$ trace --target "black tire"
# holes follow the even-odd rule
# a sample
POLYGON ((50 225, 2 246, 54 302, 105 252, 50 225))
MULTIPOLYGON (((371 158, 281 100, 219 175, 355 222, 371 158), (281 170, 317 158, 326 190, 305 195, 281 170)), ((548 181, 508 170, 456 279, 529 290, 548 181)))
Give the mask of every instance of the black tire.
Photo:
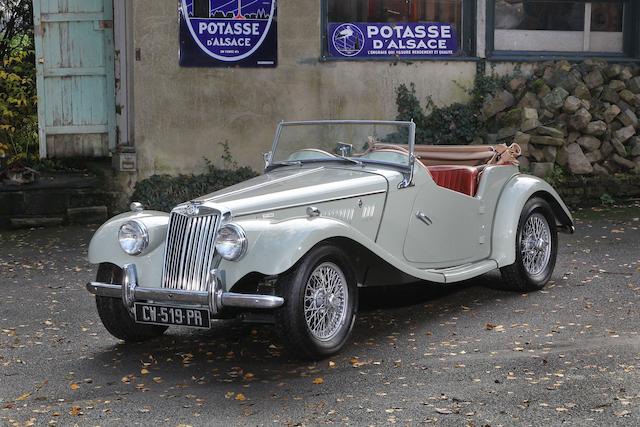
MULTIPOLYGON (((142 342, 162 335, 168 328, 167 326, 155 325, 145 325, 136 323, 131 314, 123 304, 122 299, 102 296, 96 296, 96 305, 99 316, 104 326, 110 334, 119 339, 129 342, 142 342)), ((97 281, 104 283, 115 283, 119 284, 123 283, 123 270, 112 264, 103 263, 99 265, 97 276, 97 281)))
POLYGON ((557 255, 557 230, 555 221, 555 217, 549 205, 545 200, 538 198, 532 198, 524 206, 520 216, 516 238, 516 262, 512 265, 501 268, 500 270, 506 286, 510 290, 522 292, 535 291, 542 289, 548 282, 551 278, 555 266, 557 255), (531 217, 534 217, 546 220, 550 237, 550 244, 551 246, 548 261, 544 265, 540 264, 540 271, 535 270, 532 272, 528 270, 523 259, 523 236, 527 222, 531 217))
MULTIPOLYGON (((279 278, 277 284, 280 295, 284 297, 285 303, 275 314, 278 331, 291 352, 302 359, 313 360, 319 360, 330 356, 340 351, 349 338, 356 317, 358 292, 355 275, 347 256, 344 251, 336 247, 328 245, 322 245, 313 249, 286 275, 279 278), (305 316, 305 291, 312 275, 316 270, 325 268, 334 271, 340 270, 343 276, 337 275, 340 283, 343 277, 347 285, 341 287, 346 298, 344 309, 334 310, 339 312, 340 321, 336 321, 336 331, 324 339, 320 339, 312 332, 305 316)), ((323 304, 333 306, 333 300, 327 300, 323 304)), ((318 304, 315 298, 313 304, 318 304)), ((326 292, 322 298, 326 298, 326 292)))

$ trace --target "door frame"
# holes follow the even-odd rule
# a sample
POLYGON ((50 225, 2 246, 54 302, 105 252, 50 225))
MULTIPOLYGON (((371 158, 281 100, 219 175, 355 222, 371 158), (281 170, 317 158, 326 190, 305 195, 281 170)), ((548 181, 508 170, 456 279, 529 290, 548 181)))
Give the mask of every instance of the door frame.
POLYGON ((126 0, 113 0, 114 14, 115 83, 116 113, 116 152, 118 147, 133 146, 134 137, 133 88, 133 2, 126 0))

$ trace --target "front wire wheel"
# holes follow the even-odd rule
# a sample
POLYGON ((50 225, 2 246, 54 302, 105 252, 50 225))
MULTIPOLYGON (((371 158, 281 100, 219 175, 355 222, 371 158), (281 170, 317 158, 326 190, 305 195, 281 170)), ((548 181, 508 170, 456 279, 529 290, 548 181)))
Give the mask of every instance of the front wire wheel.
MULTIPOLYGON (((121 298, 115 298, 96 295, 95 299, 98 313, 104 327, 114 337, 127 342, 142 342, 162 335, 168 328, 168 326, 158 325, 149 325, 136 323, 128 309, 124 306, 121 298)), ((96 282, 115 284, 122 284, 124 271, 116 265, 105 263, 99 265, 96 282)))
POLYGON ((516 263, 500 269, 505 283, 509 289, 523 292, 539 290, 543 288, 551 278, 555 266, 557 255, 557 232, 554 215, 549 205, 544 199, 532 198, 525 205, 520 216, 516 240, 516 263))
POLYGON ((285 299, 285 305, 275 312, 279 331, 290 350, 302 358, 314 360, 322 359, 338 352, 347 341, 355 321, 357 306, 357 289, 355 277, 346 254, 338 247, 323 245, 313 249, 286 275, 278 279, 278 291, 285 299))
POLYGON ((341 269, 333 263, 325 262, 316 267, 309 278, 305 286, 304 299, 304 313, 307 326, 311 334, 320 341, 329 341, 337 335, 344 324, 348 309, 349 295, 346 279, 341 269))

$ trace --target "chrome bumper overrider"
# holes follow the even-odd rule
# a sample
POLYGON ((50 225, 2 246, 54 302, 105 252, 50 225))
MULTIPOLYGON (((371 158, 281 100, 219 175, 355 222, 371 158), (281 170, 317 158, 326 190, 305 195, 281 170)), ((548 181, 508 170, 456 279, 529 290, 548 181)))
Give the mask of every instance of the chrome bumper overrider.
POLYGON ((253 309, 272 309, 284 305, 284 298, 275 296, 252 294, 242 294, 223 291, 224 287, 223 280, 219 271, 215 269, 211 270, 208 279, 208 291, 189 291, 165 288, 144 288, 138 286, 136 264, 126 264, 124 268, 124 281, 123 285, 94 282, 87 283, 86 287, 89 292, 95 295, 118 298, 122 298, 123 304, 127 307, 132 308, 135 301, 151 301, 159 303, 181 303, 198 305, 208 307, 210 312, 214 315, 221 311, 224 307, 231 307, 253 309))

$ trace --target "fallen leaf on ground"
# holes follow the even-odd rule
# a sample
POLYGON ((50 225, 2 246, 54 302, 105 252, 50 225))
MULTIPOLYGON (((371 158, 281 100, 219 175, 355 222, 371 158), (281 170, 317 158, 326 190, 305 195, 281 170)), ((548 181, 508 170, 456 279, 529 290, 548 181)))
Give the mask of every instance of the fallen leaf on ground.
POLYGON ((239 393, 235 396, 235 400, 240 401, 245 401, 246 399, 245 395, 241 393, 239 393))
POLYGON ((357 368, 362 366, 370 364, 371 362, 367 360, 365 361, 361 360, 357 357, 353 357, 350 361, 350 362, 352 365, 352 366, 357 368))
POLYGON ((320 377, 318 377, 313 380, 314 385, 315 384, 322 384, 324 383, 324 379, 320 377))

